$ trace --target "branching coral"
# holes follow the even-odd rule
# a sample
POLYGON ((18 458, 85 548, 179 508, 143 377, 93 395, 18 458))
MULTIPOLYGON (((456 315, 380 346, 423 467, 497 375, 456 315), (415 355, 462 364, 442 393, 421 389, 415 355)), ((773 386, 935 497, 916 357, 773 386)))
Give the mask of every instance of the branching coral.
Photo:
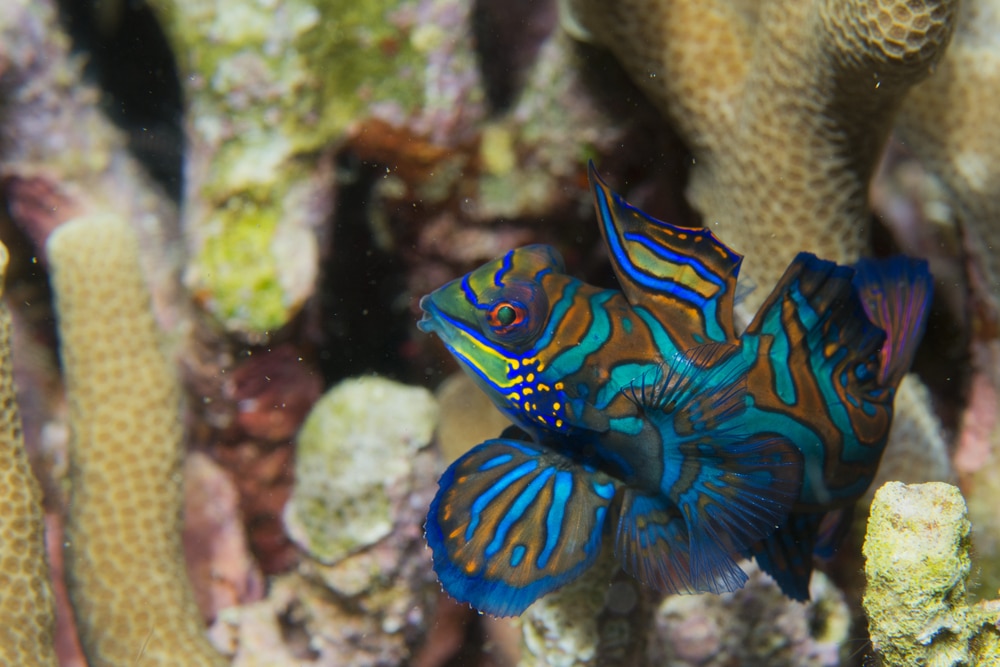
POLYGON ((57 305, 61 352, 68 394, 72 435, 71 468, 72 497, 67 526, 67 560, 70 591, 84 648, 92 664, 129 665, 138 659, 145 665, 177 664, 180 655, 188 665, 219 665, 224 663, 207 642, 185 573, 180 541, 181 507, 182 424, 179 418, 180 388, 174 369, 162 351, 138 259, 137 241, 129 226, 118 218, 96 216, 70 221, 50 236, 47 247, 57 305))
POLYGON ((689 195, 707 224, 747 256, 744 269, 761 286, 753 302, 761 301, 799 250, 807 249, 839 262, 851 262, 867 250, 867 185, 898 108, 909 88, 927 75, 943 53, 951 33, 958 1, 765 0, 758 2, 635 0, 613 3, 590 0, 564 0, 564 23, 575 34, 612 50, 635 82, 652 98, 686 138, 694 158, 689 195))
POLYGON ((868 585, 864 599, 873 645, 885 664, 891 667, 925 665, 995 665, 1000 657, 1000 600, 970 606, 966 603, 967 587, 971 569, 969 532, 971 527, 959 489, 941 482, 909 486, 893 482, 885 485, 875 494, 864 547, 868 585))
MULTIPOLYGON (((56 659, 53 649, 54 609, 45 556, 41 491, 28 462, 23 446, 20 417, 15 400, 11 359, 10 314, 5 303, 0 302, 0 664, 29 667, 56 665, 56 659)), ((8 255, 7 248, 0 244, 0 286, 6 269, 8 255)))

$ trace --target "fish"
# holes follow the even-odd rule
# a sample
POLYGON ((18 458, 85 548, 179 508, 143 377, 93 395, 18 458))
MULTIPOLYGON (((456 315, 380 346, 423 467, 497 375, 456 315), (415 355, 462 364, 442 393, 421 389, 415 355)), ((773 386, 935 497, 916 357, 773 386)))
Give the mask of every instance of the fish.
POLYGON ((848 509, 870 484, 887 438, 895 388, 909 366, 921 334, 932 283, 925 263, 909 259, 847 267, 803 253, 797 256, 745 331, 738 335, 733 317, 741 257, 707 229, 683 228, 648 216, 607 187, 591 162, 589 172, 598 221, 620 289, 598 288, 567 274, 560 252, 544 244, 518 248, 421 298, 420 331, 436 334, 466 373, 514 425, 496 438, 476 445, 446 468, 428 512, 424 531, 438 579, 449 596, 493 616, 517 616, 540 597, 578 578, 595 563, 603 548, 612 548, 621 567, 642 583, 665 593, 729 592, 748 581, 738 561, 753 556, 791 598, 806 596, 813 549, 832 539, 823 517, 848 509))

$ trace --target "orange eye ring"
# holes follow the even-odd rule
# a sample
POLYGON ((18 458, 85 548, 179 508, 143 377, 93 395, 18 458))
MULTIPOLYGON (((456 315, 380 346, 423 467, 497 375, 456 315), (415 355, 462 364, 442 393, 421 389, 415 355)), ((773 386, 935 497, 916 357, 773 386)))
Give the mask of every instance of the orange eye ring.
POLYGON ((487 322, 496 335, 505 335, 520 328, 528 319, 528 313, 525 306, 515 301, 502 300, 493 304, 487 313, 487 322))

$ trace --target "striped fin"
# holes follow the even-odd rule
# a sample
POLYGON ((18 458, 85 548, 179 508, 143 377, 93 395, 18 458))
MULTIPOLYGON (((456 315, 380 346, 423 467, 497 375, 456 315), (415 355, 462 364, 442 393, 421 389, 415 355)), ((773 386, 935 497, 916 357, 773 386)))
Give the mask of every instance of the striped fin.
POLYGON ((682 350, 710 342, 730 342, 734 340, 733 311, 737 280, 742 257, 722 243, 710 230, 679 227, 653 218, 629 204, 603 182, 591 161, 589 168, 590 180, 601 230, 608 247, 613 268, 629 303, 647 308, 665 326, 682 350))
POLYGON ((451 465, 441 479, 426 522, 426 537, 433 554, 434 568, 446 592, 454 598, 495 616, 519 615, 539 597, 575 579, 595 562, 600 550, 606 514, 620 483, 603 473, 577 463, 538 444, 497 438, 478 445, 451 465))
POLYGON ((870 320, 886 332, 887 338, 882 348, 879 381, 882 385, 897 387, 910 366, 924 331, 926 315, 933 292, 933 281, 926 261, 902 256, 898 256, 885 260, 862 259, 856 263, 853 283, 870 320))
POLYGON ((666 473, 660 489, 679 509, 688 529, 690 544, 691 579, 696 590, 725 591, 741 586, 744 579, 732 556, 769 533, 784 520, 798 496, 802 476, 801 454, 791 442, 783 438, 754 435, 745 421, 747 366, 735 345, 711 344, 677 355, 668 363, 662 389, 655 392, 662 411, 646 413, 656 422, 662 435, 666 473))
POLYGON ((773 426, 779 432, 801 431, 795 442, 802 450, 807 474, 799 501, 808 505, 843 505, 857 498, 868 486, 880 460, 891 422, 894 388, 879 384, 880 350, 886 338, 885 332, 870 321, 853 286, 854 270, 801 252, 793 261, 742 336, 744 352, 751 364, 749 386, 754 399, 755 419, 764 428, 773 426))

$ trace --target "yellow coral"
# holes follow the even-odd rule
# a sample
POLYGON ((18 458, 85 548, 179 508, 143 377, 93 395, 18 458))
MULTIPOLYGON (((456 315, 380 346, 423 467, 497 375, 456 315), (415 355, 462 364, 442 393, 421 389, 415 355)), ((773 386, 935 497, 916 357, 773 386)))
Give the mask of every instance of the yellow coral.
POLYGON ((892 666, 941 665, 996 665, 999 632, 1000 608, 996 601, 968 607, 966 600, 968 578, 971 570, 969 533, 970 526, 963 497, 957 488, 941 483, 912 485, 890 482, 879 489, 873 501, 864 548, 867 587, 863 602, 868 617, 873 647, 880 653, 884 664, 892 666))
MULTIPOLYGON (((0 665, 16 665, 26 667, 57 664, 52 647, 54 617, 53 600, 48 578, 43 534, 44 523, 41 505, 41 490, 30 468, 23 446, 20 418, 13 390, 10 336, 10 315, 5 303, 0 302, 0 665)), ((5 272, 8 259, 7 249, 0 243, 0 283, 5 272)))
POLYGON ((47 246, 58 313, 61 350, 69 402, 72 433, 71 460, 72 497, 67 524, 67 562, 70 591, 85 652, 93 665, 221 665, 225 663, 207 642, 186 574, 180 540, 182 433, 179 384, 171 365, 158 345, 158 333, 137 256, 137 244, 132 230, 118 218, 94 216, 66 223, 50 236, 47 246))

